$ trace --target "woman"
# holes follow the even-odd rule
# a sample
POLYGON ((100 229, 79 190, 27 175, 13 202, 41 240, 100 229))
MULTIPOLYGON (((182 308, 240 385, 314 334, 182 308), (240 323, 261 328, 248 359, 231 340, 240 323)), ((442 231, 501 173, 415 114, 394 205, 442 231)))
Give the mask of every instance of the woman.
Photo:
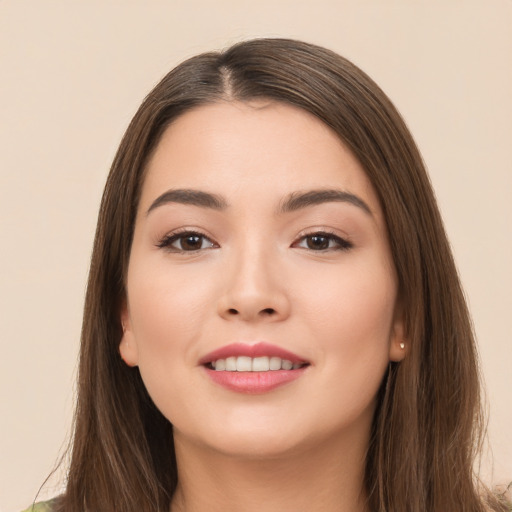
POLYGON ((74 439, 66 493, 51 504, 51 511, 107 511, 296 510, 397 512, 508 510, 474 481, 473 462, 482 438, 478 369, 470 321, 438 209, 418 151, 399 114, 378 86, 348 61, 327 50, 295 40, 263 39, 239 43, 226 51, 195 56, 169 73, 144 101, 123 138, 106 185, 98 223, 85 306, 74 439))

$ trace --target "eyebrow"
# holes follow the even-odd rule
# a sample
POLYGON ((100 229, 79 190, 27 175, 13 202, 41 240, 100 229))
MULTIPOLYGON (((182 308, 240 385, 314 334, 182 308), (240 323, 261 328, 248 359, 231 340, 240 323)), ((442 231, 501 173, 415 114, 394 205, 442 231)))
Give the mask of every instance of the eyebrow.
POLYGON ((217 210, 222 210, 226 209, 228 205, 224 198, 218 195, 198 190, 190 189, 175 189, 173 190, 168 190, 157 198, 150 206, 146 214, 147 215, 156 208, 165 204, 172 203, 186 204, 206 208, 217 210))
MULTIPOLYGON (((329 202, 343 202, 348 203, 360 208, 369 215, 372 215, 372 211, 365 201, 356 195, 345 191, 334 189, 320 189, 303 192, 294 192, 282 201, 278 210, 278 214, 282 214, 296 211, 305 208, 329 202)), ((149 208, 146 215, 158 207, 170 203, 177 203, 190 205, 222 211, 229 206, 227 202, 222 196, 194 189, 173 189, 165 192, 154 201, 149 208)))
POLYGON ((286 213, 295 211, 304 208, 329 202, 343 202, 348 203, 360 208, 368 214, 372 216, 372 211, 366 202, 356 195, 348 192, 336 189, 321 189, 302 192, 294 192, 280 204, 279 213, 286 213))

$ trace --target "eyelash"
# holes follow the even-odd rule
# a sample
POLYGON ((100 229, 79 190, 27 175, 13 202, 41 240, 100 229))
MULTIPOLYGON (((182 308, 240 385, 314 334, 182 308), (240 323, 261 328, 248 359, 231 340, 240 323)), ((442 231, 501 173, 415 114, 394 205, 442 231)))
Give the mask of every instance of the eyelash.
POLYGON ((334 242, 336 246, 320 249, 313 249, 309 247, 303 247, 303 248, 312 252, 344 251, 347 251, 353 248, 353 244, 349 241, 339 236, 332 232, 326 231, 316 231, 304 234, 299 237, 297 242, 293 242, 292 246, 297 246, 299 242, 306 241, 315 237, 327 239, 328 243, 334 242))
POLYGON ((158 243, 157 246, 158 248, 166 250, 170 252, 181 253, 187 253, 185 252, 193 253, 197 252, 201 250, 213 248, 218 245, 214 242, 212 242, 208 236, 201 232, 196 230, 192 230, 184 229, 164 236, 158 243), (186 249, 174 247, 172 246, 174 243, 192 237, 196 237, 210 242, 212 246, 205 248, 201 247, 197 249, 186 250, 186 249))
MULTIPOLYGON (((184 230, 171 233, 163 237, 156 245, 158 248, 177 253, 194 253, 205 249, 218 248, 219 246, 203 233, 196 230, 188 230, 184 230), (200 238, 203 242, 208 241, 211 245, 208 247, 200 247, 196 249, 192 249, 188 250, 183 248, 173 247, 173 244, 191 237, 200 238)), ((349 250, 353 247, 352 243, 331 232, 323 231, 317 231, 301 235, 292 245, 292 247, 299 247, 314 252, 343 251, 349 250), (318 249, 313 249, 310 247, 302 247, 298 244, 314 237, 322 238, 327 240, 329 246, 332 241, 336 245, 318 249)))

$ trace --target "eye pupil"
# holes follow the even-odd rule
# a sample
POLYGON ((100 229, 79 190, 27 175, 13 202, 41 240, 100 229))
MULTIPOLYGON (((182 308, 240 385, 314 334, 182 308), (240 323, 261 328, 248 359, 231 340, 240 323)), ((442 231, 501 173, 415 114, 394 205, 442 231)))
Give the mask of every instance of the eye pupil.
POLYGON ((195 250, 201 247, 202 243, 202 237, 198 235, 189 235, 182 238, 181 243, 182 249, 187 250, 195 250))
POLYGON ((329 241, 328 237, 319 235, 312 235, 307 238, 307 245, 309 249, 317 250, 326 249, 329 247, 329 241))

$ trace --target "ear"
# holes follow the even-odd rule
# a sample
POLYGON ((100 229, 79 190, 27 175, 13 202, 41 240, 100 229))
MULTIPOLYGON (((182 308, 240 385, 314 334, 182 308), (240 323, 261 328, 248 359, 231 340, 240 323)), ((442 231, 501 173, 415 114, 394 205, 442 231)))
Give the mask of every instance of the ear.
POLYGON ((390 361, 399 362, 403 360, 407 354, 409 346, 408 342, 405 338, 405 334, 403 313, 403 309, 399 303, 396 304, 392 329, 390 338, 389 357, 390 361))
POLYGON ((126 364, 131 367, 137 366, 139 357, 138 352, 138 348, 132 330, 130 317, 127 304, 123 303, 121 310, 121 323, 123 331, 122 337, 119 346, 119 350, 121 357, 126 364))

